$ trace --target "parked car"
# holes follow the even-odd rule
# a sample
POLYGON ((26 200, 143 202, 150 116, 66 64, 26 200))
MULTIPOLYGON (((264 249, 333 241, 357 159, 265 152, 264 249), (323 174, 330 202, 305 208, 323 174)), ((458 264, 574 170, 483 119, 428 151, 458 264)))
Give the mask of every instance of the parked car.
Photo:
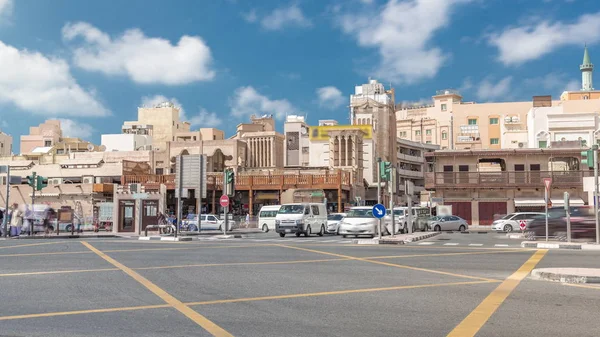
POLYGON ((263 232, 267 232, 271 230, 275 230, 275 226, 276 216, 278 212, 282 205, 268 205, 262 207, 259 212, 258 228, 262 229, 263 232))
MULTIPOLYGON (((224 220, 218 219, 216 215, 210 214, 204 214, 200 216, 200 230, 217 230, 222 231, 223 227, 225 224, 224 220)), ((194 214, 189 214, 187 218, 183 220, 181 225, 182 229, 186 229, 189 231, 198 231, 198 215, 194 214)), ((228 228, 231 229, 231 223, 228 228)))
MULTIPOLYGON (((571 237, 574 239, 591 239, 595 238, 596 232, 595 227, 594 206, 574 206, 570 208, 571 230, 571 237)), ((555 238, 562 241, 566 240, 567 236, 566 213, 564 207, 553 207, 548 210, 548 229, 549 237, 555 238)), ((546 230, 545 219, 545 214, 535 217, 529 224, 526 233, 527 238, 533 240, 540 237, 545 237, 546 230)))
POLYGON ((527 224, 532 221, 534 217, 539 216, 544 216, 546 213, 526 212, 517 212, 515 213, 511 213, 505 216, 500 219, 496 220, 492 223, 492 230, 507 232, 508 233, 514 230, 520 230, 520 224, 522 220, 527 224))
POLYGON ((467 230, 468 226, 467 221, 457 216, 451 215, 445 216, 433 216, 429 218, 428 223, 428 227, 433 229, 435 231, 453 231, 457 230, 462 232, 467 230))
POLYGON ((340 223, 346 215, 345 213, 333 213, 328 215, 326 232, 329 234, 334 234, 339 235, 339 227, 340 223))
MULTIPOLYGON (((339 233, 345 237, 352 235, 356 237, 361 236, 367 236, 374 237, 379 234, 379 220, 373 216, 372 207, 366 206, 360 206, 356 207, 353 207, 349 210, 344 218, 340 223, 339 228, 339 233)), ((384 223, 382 231, 382 234, 390 234, 391 230, 391 216, 384 216, 384 223)))

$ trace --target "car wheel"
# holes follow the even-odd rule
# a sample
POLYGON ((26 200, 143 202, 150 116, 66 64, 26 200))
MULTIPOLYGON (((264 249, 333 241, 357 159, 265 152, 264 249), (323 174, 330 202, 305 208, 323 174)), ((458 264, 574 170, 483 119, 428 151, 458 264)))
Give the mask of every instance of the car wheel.
POLYGON ((319 234, 318 232, 318 236, 322 236, 321 237, 324 235, 325 231, 325 229, 323 225, 322 225, 319 234))
POLYGON ((441 231, 441 227, 438 225, 437 224, 434 228, 434 231, 439 232, 441 231))
POLYGON ((462 232, 466 231, 466 227, 464 225, 460 225, 459 230, 461 232, 462 232))
POLYGON ((509 233, 513 231, 513 227, 509 224, 508 224, 506 225, 505 225, 503 229, 504 231, 505 232, 509 233))
POLYGON ((263 224, 262 229, 263 232, 267 233, 269 230, 267 225, 265 224, 263 224))
POLYGON ((335 234, 338 235, 340 235, 339 230, 339 228, 337 229, 335 234))
POLYGON ((305 237, 307 237, 311 235, 312 233, 311 234, 311 229, 310 225, 308 226, 307 227, 305 234, 304 232, 305 237))
POLYGON ((284 233, 279 233, 280 238, 281 237, 285 237, 286 234, 284 233))
POLYGON ((72 227, 71 225, 67 225, 65 228, 66 231, 69 232, 71 231, 72 227))
POLYGON ((300 232, 296 232, 295 235, 296 237, 300 237, 300 232))
POLYGON ((347 235, 343 234, 345 235, 342 235, 343 238, 347 238, 347 235))

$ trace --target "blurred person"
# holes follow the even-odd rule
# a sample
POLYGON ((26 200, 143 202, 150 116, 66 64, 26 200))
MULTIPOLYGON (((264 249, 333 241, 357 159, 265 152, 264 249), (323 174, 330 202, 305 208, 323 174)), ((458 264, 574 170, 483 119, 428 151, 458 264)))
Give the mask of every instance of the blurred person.
POLYGON ((11 227, 10 231, 12 235, 10 236, 18 236, 20 235, 20 231, 23 224, 23 213, 19 208, 18 204, 14 203, 12 206, 11 227))
POLYGON ((44 217, 43 220, 43 225, 45 230, 45 234, 50 234, 54 229, 52 225, 53 221, 56 217, 56 212, 52 207, 48 207, 45 211, 44 217))

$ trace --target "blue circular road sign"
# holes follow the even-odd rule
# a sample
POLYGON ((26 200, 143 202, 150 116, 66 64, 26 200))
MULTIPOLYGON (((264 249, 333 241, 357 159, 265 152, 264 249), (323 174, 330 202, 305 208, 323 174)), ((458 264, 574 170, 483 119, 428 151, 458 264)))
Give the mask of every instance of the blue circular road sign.
POLYGON ((374 217, 379 219, 384 217, 386 214, 386 209, 384 205, 380 204, 377 204, 373 206, 372 211, 374 217))

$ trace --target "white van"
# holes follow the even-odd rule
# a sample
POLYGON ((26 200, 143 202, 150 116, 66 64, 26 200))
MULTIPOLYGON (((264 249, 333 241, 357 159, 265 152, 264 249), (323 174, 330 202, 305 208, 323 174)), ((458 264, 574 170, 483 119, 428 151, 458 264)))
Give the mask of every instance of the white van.
POLYGON ((324 203, 293 203, 291 204, 285 204, 281 206, 276 216, 275 224, 277 234, 278 232, 281 238, 286 236, 284 235, 294 233, 297 237, 301 234, 308 236, 312 233, 316 233, 320 236, 323 236, 326 230, 327 222, 327 211, 324 203))
POLYGON ((263 232, 267 232, 270 230, 275 230, 276 226, 275 225, 276 216, 281 206, 282 205, 267 205, 269 206, 264 206, 260 209, 258 217, 258 228, 262 229, 263 232))

